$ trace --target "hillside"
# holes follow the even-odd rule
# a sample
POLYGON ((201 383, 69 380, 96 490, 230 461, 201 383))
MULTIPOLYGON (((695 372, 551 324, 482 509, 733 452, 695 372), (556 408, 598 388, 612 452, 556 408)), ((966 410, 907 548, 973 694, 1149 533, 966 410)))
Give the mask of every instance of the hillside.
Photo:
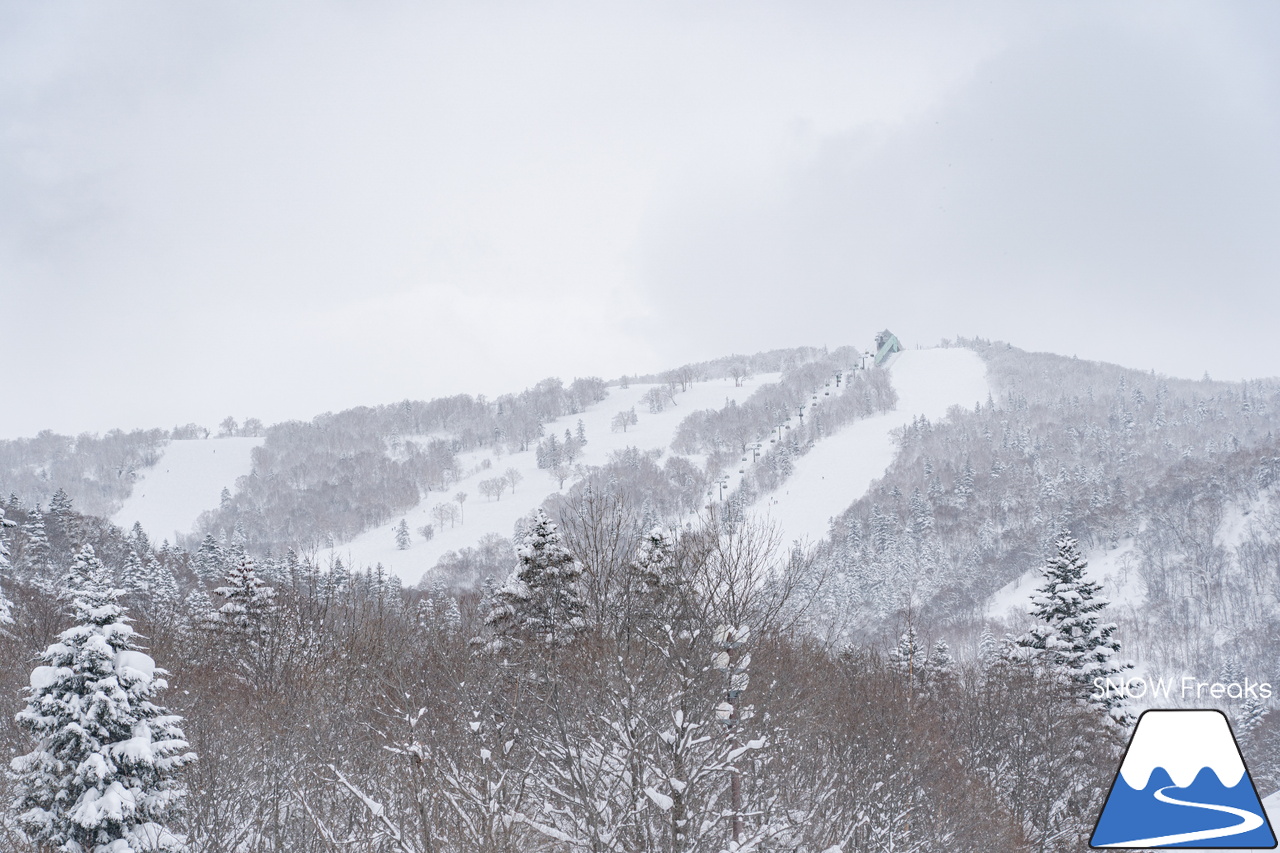
POLYGON ((986 366, 974 352, 958 349, 907 350, 895 356, 887 368, 898 400, 894 410, 854 422, 817 442, 814 448, 796 461, 794 471, 782 487, 766 495, 757 505, 767 520, 777 525, 782 541, 815 543, 827 536, 830 522, 864 494, 874 481, 883 476, 898 451, 898 432, 917 418, 942 419, 953 405, 970 407, 986 399, 991 391, 986 380, 986 366))
MULTIPOLYGON (((48 435, 3 446, 14 496, 2 503, 9 560, 0 588, 12 601, 13 625, 0 632, 0 689, 20 695, 33 652, 51 642, 65 619, 59 596, 78 547, 90 543, 113 576, 154 660, 173 671, 174 709, 187 717, 197 762, 189 828, 199 850, 239 837, 252 849, 331 850, 327 827, 346 822, 354 836, 467 838, 490 815, 506 849, 557 852, 591 847, 583 825, 660 837, 686 815, 719 814, 729 790, 725 766, 740 759, 748 824, 796 849, 1080 849, 1115 768, 1125 734, 1058 675, 999 639, 1030 629, 1029 601, 1057 532, 1078 536, 1124 657, 1152 676, 1280 682, 1280 582, 1275 570, 1280 549, 1280 382, 1197 383, 970 339, 897 354, 884 368, 856 371, 857 349, 795 349, 721 359, 642 378, 552 380, 494 399, 465 396, 361 408, 265 427, 261 436, 190 440, 162 431, 69 439, 48 435), (511 628, 541 577, 578 577, 564 621, 548 634, 543 610, 511 628), (742 695, 741 747, 697 733, 724 730, 723 702, 742 695), (540 554, 560 561, 556 574, 510 576, 540 554), (590 797, 561 783, 573 772, 590 797), (752 629, 730 644, 725 626, 752 629), (396 544, 402 517, 409 547, 396 544), (617 766, 588 757, 625 756, 617 766)), ((1280 722, 1264 703, 1191 699, 1230 714, 1261 792, 1280 789, 1280 722)), ((699 823, 699 849, 720 850, 718 820, 699 823)), ((11 721, 0 737, 20 740, 11 721)))
POLYGON ((137 522, 153 536, 178 542, 192 531, 202 512, 218 507, 222 490, 234 488, 236 480, 250 471, 252 450, 264 443, 262 438, 223 437, 216 439, 172 440, 164 446, 156 462, 141 471, 134 481, 132 491, 112 517, 113 522, 127 529, 137 522))
MULTIPOLYGON (((535 449, 506 453, 500 447, 457 454, 458 477, 442 490, 427 492, 419 503, 403 514, 410 532, 431 524, 437 529, 430 541, 413 532, 411 548, 397 549, 394 524, 378 526, 322 552, 326 556, 340 556, 348 565, 369 566, 379 563, 408 583, 418 583, 446 552, 474 545, 486 535, 511 536, 517 522, 552 495, 563 493, 578 477, 571 477, 561 484, 552 470, 539 468, 535 449), (431 510, 442 503, 449 505, 459 493, 467 494, 457 518, 442 523, 432 517, 431 510), (517 476, 514 492, 508 484, 500 495, 484 496, 479 483, 506 475, 514 470, 517 476)), ((688 390, 671 395, 661 412, 650 412, 645 397, 665 388, 664 384, 638 384, 611 390, 606 400, 587 406, 580 412, 547 421, 546 434, 575 433, 580 422, 587 440, 574 464, 585 467, 605 465, 612 455, 629 448, 659 455, 668 454, 676 429, 688 411, 717 407, 745 399, 760 386, 776 381, 779 375, 767 373, 737 381, 726 378, 692 384, 688 390), (637 412, 636 423, 624 429, 610 426, 617 412, 633 410, 637 412)), ((682 457, 702 471, 707 459, 696 456, 682 457)))

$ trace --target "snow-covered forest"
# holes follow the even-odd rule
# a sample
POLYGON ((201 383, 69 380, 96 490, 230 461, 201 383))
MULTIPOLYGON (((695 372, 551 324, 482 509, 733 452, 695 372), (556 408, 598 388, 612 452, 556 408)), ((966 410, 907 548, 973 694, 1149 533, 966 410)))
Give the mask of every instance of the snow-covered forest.
MULTIPOLYGON (((782 350, 684 366, 652 377, 553 379, 492 400, 465 396, 363 408, 277 425, 222 423, 223 436, 260 439, 247 470, 179 538, 110 520, 173 441, 219 442, 200 428, 0 442, 0 690, 12 706, 0 718, 0 740, 13 763, 0 785, 0 847, 17 851, 475 851, 1082 851, 1140 703, 1095 699, 1092 678, 1135 672, 1278 681, 1280 382, 1185 381, 971 339, 943 345, 983 364, 989 395, 920 417, 893 363, 864 370, 857 348, 782 350), (860 428, 896 413, 891 460, 868 489, 800 470, 826 448, 872 453, 860 428), (810 500, 841 507, 821 542, 792 541, 768 508, 810 500), (452 545, 416 575, 342 553, 363 536, 413 556, 445 536, 452 545)), ((1263 795, 1280 787, 1280 727, 1265 703, 1225 700, 1263 795)))

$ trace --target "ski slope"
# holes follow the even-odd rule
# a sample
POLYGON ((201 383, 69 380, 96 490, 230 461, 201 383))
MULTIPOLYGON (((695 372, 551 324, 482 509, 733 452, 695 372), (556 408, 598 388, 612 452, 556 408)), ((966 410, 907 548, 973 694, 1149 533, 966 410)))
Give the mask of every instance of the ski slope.
MULTIPOLYGON (((464 477, 444 492, 431 492, 404 515, 412 535, 412 546, 406 551, 395 547, 395 529, 401 519, 397 517, 323 554, 339 557, 347 564, 364 567, 380 563, 407 584, 417 583, 445 552, 475 545, 483 535, 494 533, 510 538, 519 519, 527 515, 550 495, 563 490, 548 471, 537 468, 534 451, 500 455, 488 450, 459 455, 464 477), (426 524, 435 524, 430 511, 438 503, 450 501, 460 491, 469 495, 462 506, 463 523, 438 529, 431 540, 425 540, 416 532, 426 524), (482 496, 478 487, 480 481, 498 476, 513 467, 524 477, 513 493, 509 490, 496 501, 482 496)), ((704 381, 675 396, 675 406, 668 403, 663 412, 650 414, 642 398, 655 385, 637 384, 625 389, 611 388, 607 399, 578 414, 565 416, 546 425, 546 434, 576 431, 577 422, 582 419, 587 440, 580 463, 587 465, 606 464, 611 453, 631 446, 668 455, 678 424, 693 411, 722 408, 731 400, 742 402, 761 386, 778 381, 780 374, 762 374, 742 380, 737 387, 731 379, 704 381), (611 421, 618 412, 635 407, 639 423, 622 432, 611 431, 611 421)), ((563 491, 571 488, 573 480, 566 480, 563 491)), ((705 459, 688 457, 702 466, 705 459)))
POLYGON ((850 423, 819 442, 806 454, 797 459, 793 473, 777 491, 763 497, 756 511, 776 526, 785 547, 794 542, 811 543, 826 537, 831 518, 841 513, 867 492, 873 482, 883 475, 898 451, 894 431, 911 423, 918 415, 939 421, 953 405, 971 408, 989 395, 985 363, 972 349, 948 349, 903 350, 889 365, 891 382, 900 400, 893 411, 850 423))
POLYGON ((150 537, 158 543, 163 538, 175 543, 178 536, 190 533, 201 512, 219 507, 221 491, 225 487, 235 492, 235 479, 250 472, 252 450, 263 443, 263 438, 219 438, 215 439, 169 441, 156 465, 146 470, 134 485, 131 495, 111 520, 115 524, 127 529, 139 522, 150 537))

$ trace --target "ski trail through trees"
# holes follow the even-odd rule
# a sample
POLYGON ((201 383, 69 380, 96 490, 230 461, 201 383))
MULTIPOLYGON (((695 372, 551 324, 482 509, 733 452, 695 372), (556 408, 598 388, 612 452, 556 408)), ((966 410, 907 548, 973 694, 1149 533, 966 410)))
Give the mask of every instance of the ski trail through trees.
POLYGON ((774 492, 763 496, 756 506, 777 525, 784 545, 797 540, 813 543, 827 536, 830 518, 839 514, 866 493, 873 482, 884 474, 898 452, 896 431, 921 416, 940 421, 952 406, 970 407, 986 400, 990 392, 983 360, 976 352, 958 347, 904 351, 898 354, 888 368, 899 402, 893 411, 856 421, 816 443, 812 450, 796 460, 794 473, 774 492))

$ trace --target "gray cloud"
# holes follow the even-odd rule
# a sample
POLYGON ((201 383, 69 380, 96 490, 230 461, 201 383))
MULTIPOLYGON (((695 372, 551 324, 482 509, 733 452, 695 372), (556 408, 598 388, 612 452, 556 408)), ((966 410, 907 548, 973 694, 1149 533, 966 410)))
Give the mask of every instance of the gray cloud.
POLYGON ((998 3, 959 10, 940 4, 647 4, 641 7, 376 3, 222 4, 0 5, 0 356, 8 366, 0 435, 219 420, 226 413, 276 419, 411 396, 513 390, 548 374, 619 374, 722 353, 792 344, 860 342, 885 324, 916 342, 972 333, 1184 374, 1280 374, 1280 350, 1264 329, 1277 301, 1277 19, 1268 5, 1088 4, 1050 10, 998 3))
POLYGON ((887 323, 926 344, 955 333, 997 336, 1019 343, 1185 374, 1264 375, 1280 373, 1280 346, 1265 331, 1280 302, 1273 284, 1280 269, 1280 249, 1264 235, 1280 233, 1280 137, 1275 86, 1276 59, 1264 29, 1275 21, 1201 21, 1234 37, 1215 51, 1205 46, 1215 34, 1187 26, 1173 34, 1136 22, 1092 18, 1050 27, 984 61, 965 83, 917 120, 882 132, 866 129, 811 141, 806 152, 785 162, 767 192, 751 186, 674 228, 666 214, 655 215, 648 233, 648 278, 671 295, 695 293, 696 317, 716 316, 716 336, 755 345, 803 315, 812 333, 826 340, 887 323))

